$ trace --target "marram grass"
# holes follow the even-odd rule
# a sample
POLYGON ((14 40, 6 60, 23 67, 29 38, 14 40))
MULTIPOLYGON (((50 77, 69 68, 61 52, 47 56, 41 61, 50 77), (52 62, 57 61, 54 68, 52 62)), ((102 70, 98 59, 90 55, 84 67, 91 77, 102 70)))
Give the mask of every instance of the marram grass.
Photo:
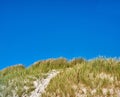
POLYGON ((29 97, 30 94, 35 88, 33 84, 34 81, 41 78, 46 77, 46 73, 54 69, 60 71, 60 72, 56 77, 51 80, 44 94, 42 94, 42 97, 101 97, 119 97, 120 95, 120 60, 111 58, 98 58, 88 61, 83 58, 74 59, 70 61, 69 61, 64 58, 59 58, 57 59, 51 59, 47 60, 39 61, 30 66, 31 67, 26 68, 22 65, 12 66, 8 68, 4 69, 0 71, 0 97, 12 97, 16 95, 15 97, 22 97, 27 94, 28 97, 29 97))
POLYGON ((119 97, 120 95, 120 63, 118 60, 112 59, 110 59, 99 58, 86 62, 84 62, 80 64, 79 63, 77 64, 73 67, 67 69, 61 72, 58 76, 53 79, 52 80, 48 87, 47 86, 46 92, 41 96, 46 97, 101 97, 99 96, 106 97, 119 97))

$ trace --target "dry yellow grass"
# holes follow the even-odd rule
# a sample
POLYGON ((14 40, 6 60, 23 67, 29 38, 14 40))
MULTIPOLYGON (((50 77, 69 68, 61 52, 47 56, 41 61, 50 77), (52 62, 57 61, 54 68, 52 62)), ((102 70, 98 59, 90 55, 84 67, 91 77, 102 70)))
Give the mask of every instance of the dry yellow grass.
POLYGON ((46 77, 46 73, 54 69, 60 71, 60 72, 56 77, 52 79, 50 83, 46 89, 46 92, 41 96, 46 97, 87 97, 85 96, 91 97, 95 97, 100 96, 105 97, 103 96, 112 97, 119 97, 120 95, 120 61, 116 59, 110 58, 109 59, 103 58, 97 58, 90 61, 88 61, 82 58, 74 59, 70 61, 68 61, 64 58, 59 58, 57 59, 51 59, 42 61, 38 61, 28 68, 25 68, 23 65, 13 66, 0 71, 0 96, 5 97, 12 97, 15 95, 19 97, 20 97, 26 94, 29 96, 29 95, 35 88, 33 84, 34 81, 43 77, 46 77))

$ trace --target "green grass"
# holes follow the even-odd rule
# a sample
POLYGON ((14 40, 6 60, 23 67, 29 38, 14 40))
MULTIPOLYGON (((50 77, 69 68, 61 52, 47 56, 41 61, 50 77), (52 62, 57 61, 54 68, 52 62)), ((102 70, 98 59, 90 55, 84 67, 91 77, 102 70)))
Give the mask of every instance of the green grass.
POLYGON ((12 66, 0 71, 0 92, 2 95, 2 97, 8 97, 9 94, 10 96, 10 97, 14 96, 13 95, 12 91, 15 91, 18 96, 20 97, 26 94, 29 96, 30 94, 35 88, 33 84, 34 81, 38 79, 45 78, 47 73, 52 70, 55 69, 55 70, 59 70, 60 72, 56 77, 52 79, 50 83, 46 89, 46 92, 41 96, 46 97, 76 97, 80 95, 84 96, 93 97, 100 96, 117 97, 117 93, 115 91, 120 90, 120 61, 116 59, 110 58, 109 59, 103 58, 97 58, 90 61, 88 61, 82 58, 72 59, 74 60, 69 61, 64 58, 59 58, 57 59, 51 59, 40 61, 37 62, 30 66, 31 67, 26 68, 22 65, 20 65, 12 66), (111 95, 110 89, 111 89, 115 90, 111 95), (102 93, 104 92, 103 89, 107 89, 107 93, 102 93), (27 89, 25 88, 26 86, 27 88, 27 89))
POLYGON ((117 91, 118 88, 120 91, 120 83, 118 87, 118 83, 120 82, 120 65, 119 61, 118 61, 114 59, 110 59, 98 58, 90 61, 75 65, 74 67, 67 69, 59 74, 58 76, 53 79, 52 80, 48 87, 47 87, 46 91, 43 95, 43 97, 58 97, 56 96, 63 97, 76 97, 78 95, 83 95, 83 97, 86 95, 86 96, 91 97, 102 96, 106 96, 111 97, 109 96, 116 97, 117 95, 117 93, 110 94, 109 92, 110 89, 113 89, 115 91, 117 91), (108 91, 106 94, 102 92, 104 91, 103 90, 105 87, 108 91), (97 91, 93 94, 92 95, 92 90, 96 89, 95 90, 97 91), (112 76, 114 80, 111 80, 112 76), (83 91, 86 90, 87 92, 83 91), (101 74, 102 76, 102 77, 100 76, 101 74))
POLYGON ((4 97, 8 97, 7 96, 12 94, 12 90, 15 90, 16 86, 17 87, 16 91, 19 96, 22 96, 22 94, 27 93, 28 93, 29 96, 29 94, 34 88, 33 81, 38 80, 36 79, 41 79, 41 78, 46 76, 45 74, 50 71, 54 69, 58 69, 58 70, 69 67, 69 64, 66 59, 62 58, 58 58, 60 59, 51 59, 43 61, 41 61, 37 62, 28 68, 26 68, 22 65, 12 66, 5 69, 1 71, 0 72, 0 85, 5 86, 5 92, 4 89, 0 88, 0 93, 5 94, 4 97), (24 89, 24 85, 25 86, 30 88, 27 90, 24 89))

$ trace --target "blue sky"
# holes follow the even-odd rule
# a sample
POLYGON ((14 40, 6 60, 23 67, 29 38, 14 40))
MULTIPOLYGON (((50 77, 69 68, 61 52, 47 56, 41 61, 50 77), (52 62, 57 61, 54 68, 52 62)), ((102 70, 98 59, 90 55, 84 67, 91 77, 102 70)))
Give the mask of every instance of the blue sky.
POLYGON ((25 66, 29 66, 29 65, 38 60, 50 58, 54 58, 63 56, 69 59, 75 57, 83 57, 89 59, 100 55, 110 57, 120 57, 120 1, 118 0, 0 0, 0 69, 4 68, 8 66, 20 63, 25 64, 25 66))

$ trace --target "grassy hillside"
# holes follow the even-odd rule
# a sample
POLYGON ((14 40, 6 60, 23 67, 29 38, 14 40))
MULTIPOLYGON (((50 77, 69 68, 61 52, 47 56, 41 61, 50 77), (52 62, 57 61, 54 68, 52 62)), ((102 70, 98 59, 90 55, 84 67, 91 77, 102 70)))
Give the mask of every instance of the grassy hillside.
POLYGON ((120 61, 115 59, 109 58, 110 59, 102 58, 97 58, 90 61, 88 61, 82 58, 79 58, 68 61, 64 58, 60 58, 56 59, 52 59, 40 61, 35 63, 28 68, 26 68, 22 65, 18 65, 10 67, 0 71, 0 97, 22 97, 26 95, 26 97, 29 97, 30 93, 35 89, 33 82, 38 79, 46 78, 46 73, 54 69, 60 71, 60 72, 56 77, 51 80, 47 88, 46 87, 46 92, 41 96, 44 97, 106 97, 120 97, 120 61))

